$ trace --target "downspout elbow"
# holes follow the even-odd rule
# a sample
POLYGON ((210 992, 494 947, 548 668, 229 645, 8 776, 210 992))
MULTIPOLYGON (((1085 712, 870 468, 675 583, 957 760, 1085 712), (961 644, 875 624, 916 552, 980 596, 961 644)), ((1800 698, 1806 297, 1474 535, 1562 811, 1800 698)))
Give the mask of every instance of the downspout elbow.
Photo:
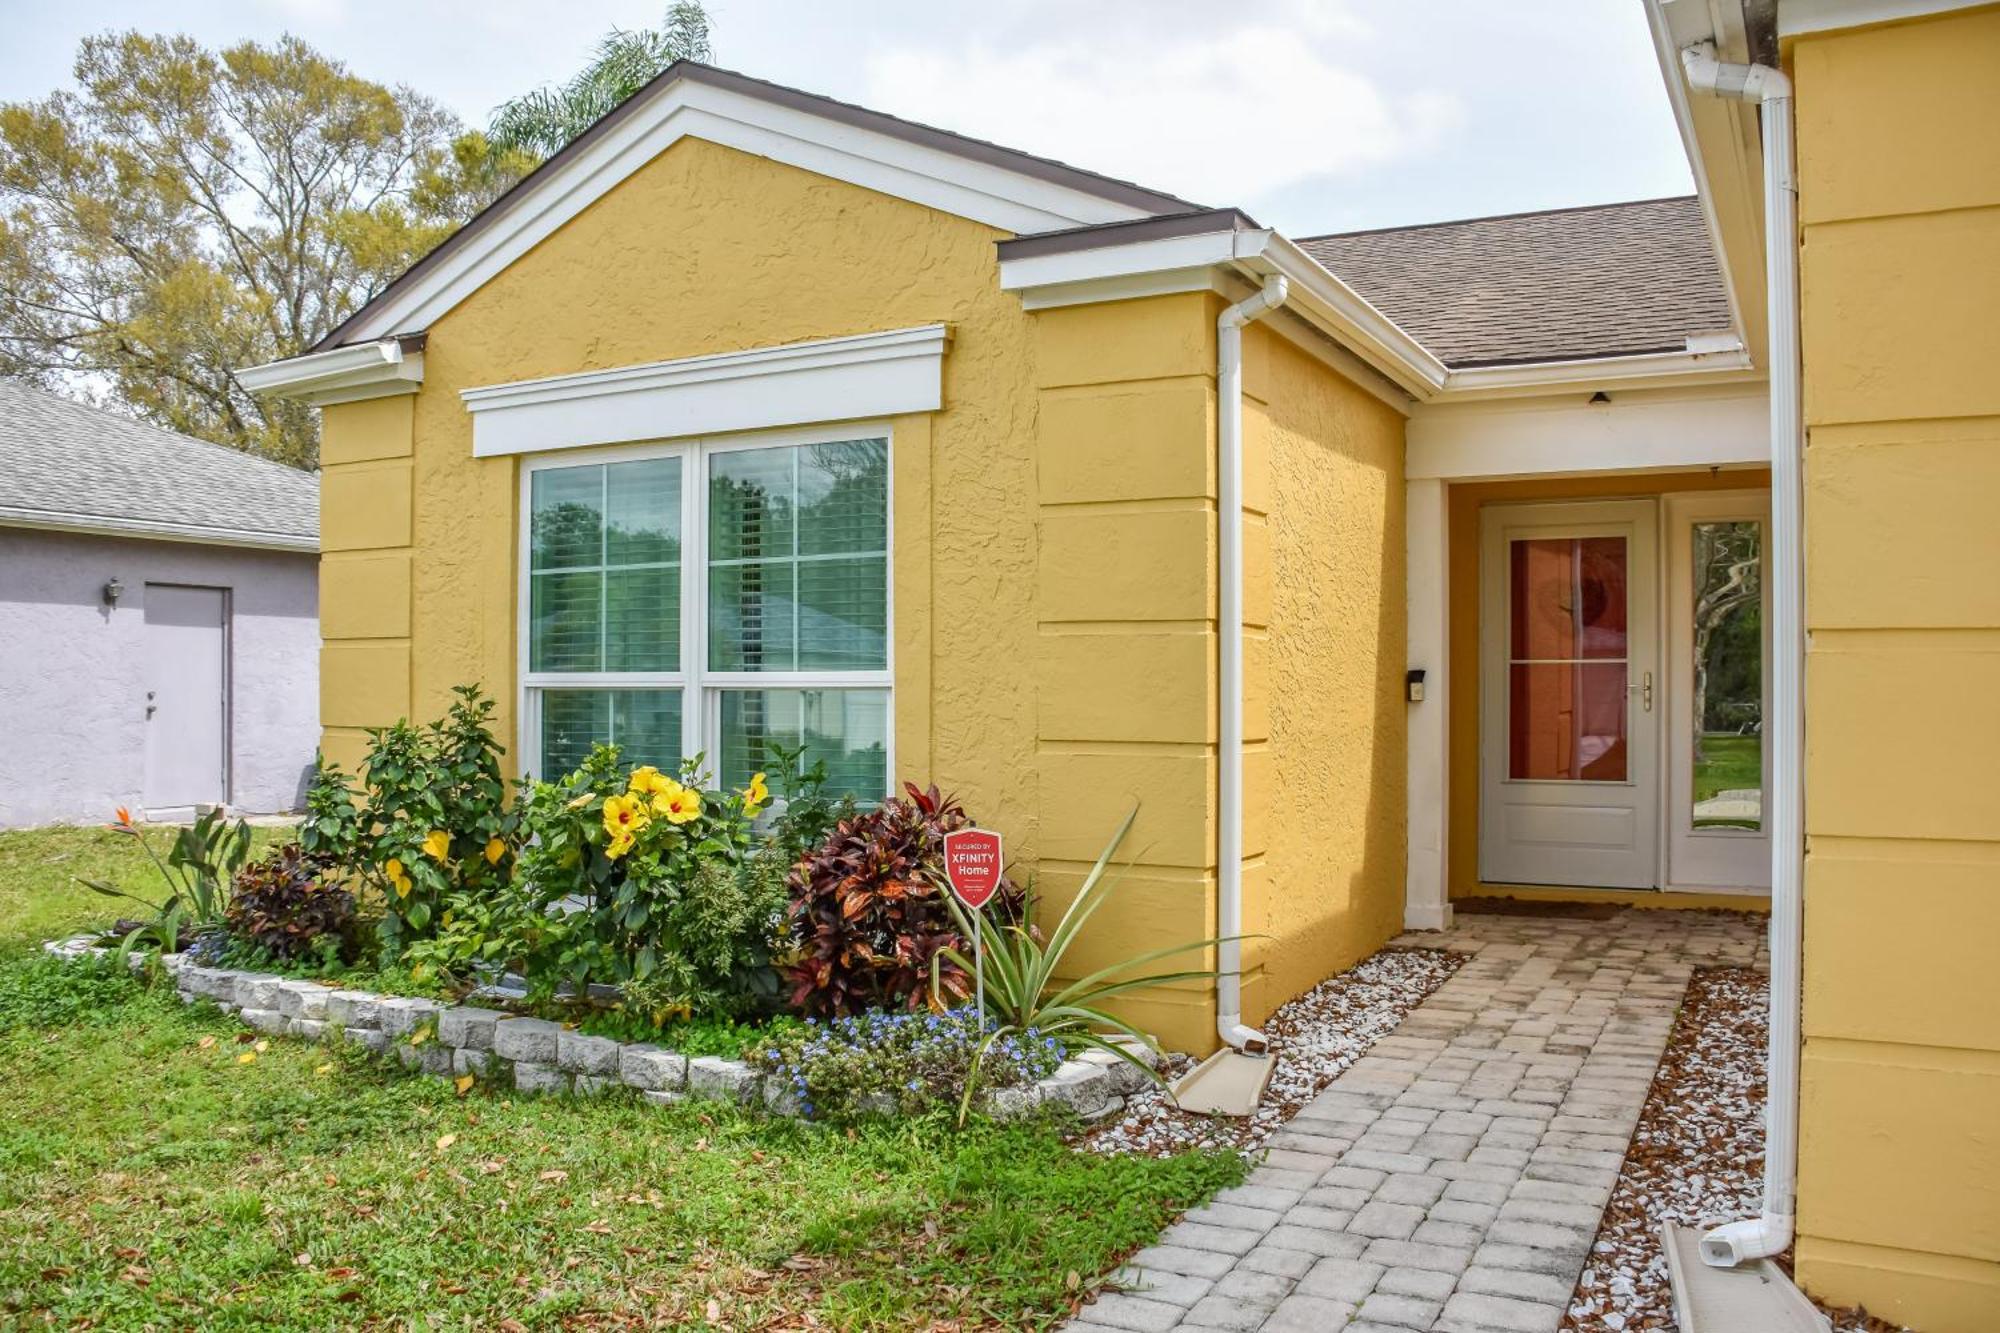
POLYGON ((1683 48, 1680 54, 1684 72, 1690 89, 1730 100, 1761 102, 1791 97, 1791 82, 1783 72, 1771 66, 1723 62, 1718 58, 1713 41, 1703 41, 1683 48))
POLYGON ((1794 1219, 1792 1215, 1766 1212, 1758 1217, 1721 1225, 1703 1234, 1698 1243, 1700 1256, 1706 1265, 1719 1268, 1733 1268, 1743 1264, 1780 1255, 1790 1248, 1794 1234, 1794 1219))

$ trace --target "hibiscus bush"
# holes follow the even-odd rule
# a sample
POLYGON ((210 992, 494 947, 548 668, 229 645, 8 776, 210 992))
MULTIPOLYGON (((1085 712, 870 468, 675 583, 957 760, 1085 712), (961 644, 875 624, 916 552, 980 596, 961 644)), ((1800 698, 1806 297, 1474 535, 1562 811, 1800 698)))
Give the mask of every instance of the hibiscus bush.
POLYGON ((558 780, 524 785, 518 810, 523 846, 517 876, 501 894, 465 894, 453 899, 438 939, 412 951, 418 961, 455 971, 477 964, 518 967, 540 995, 562 986, 584 995, 592 984, 616 986, 655 1023, 690 1015, 738 1015, 772 1007, 779 991, 771 959, 782 944, 785 866, 751 829, 770 796, 762 773, 734 792, 700 790, 697 759, 670 776, 649 765, 626 769, 615 746, 598 746, 579 769, 558 780))
POLYGON ((443 719, 417 727, 406 721, 369 731, 369 751, 355 779, 321 758, 317 763, 300 832, 301 848, 382 905, 379 935, 385 961, 394 961, 410 943, 439 929, 446 898, 489 895, 511 879, 517 828, 499 765, 500 746, 490 727, 494 705, 475 684, 455 687, 455 700, 443 719))
MULTIPOLYGON (((875 1009, 922 1008, 935 994, 941 1004, 957 1003, 971 996, 974 978, 948 953, 969 954, 971 946, 950 909, 943 873, 943 836, 972 822, 957 800, 905 783, 906 795, 840 821, 822 844, 799 860, 788 877, 789 913, 799 956, 787 970, 793 1007, 809 1015, 832 1018, 875 1009)), ((1024 895, 1006 880, 986 908, 989 921, 1004 924, 1020 919, 1024 895)))

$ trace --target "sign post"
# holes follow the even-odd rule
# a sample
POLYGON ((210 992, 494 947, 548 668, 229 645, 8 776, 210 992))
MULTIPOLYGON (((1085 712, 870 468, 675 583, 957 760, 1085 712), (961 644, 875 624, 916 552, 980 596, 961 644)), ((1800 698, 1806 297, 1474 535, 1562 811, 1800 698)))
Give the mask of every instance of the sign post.
POLYGON ((973 828, 957 830, 946 834, 944 840, 944 857, 947 882, 953 893, 973 916, 976 1012, 980 1030, 983 1036, 985 1018, 983 976, 983 908, 1000 889, 1003 865, 1002 840, 1000 833, 973 828))

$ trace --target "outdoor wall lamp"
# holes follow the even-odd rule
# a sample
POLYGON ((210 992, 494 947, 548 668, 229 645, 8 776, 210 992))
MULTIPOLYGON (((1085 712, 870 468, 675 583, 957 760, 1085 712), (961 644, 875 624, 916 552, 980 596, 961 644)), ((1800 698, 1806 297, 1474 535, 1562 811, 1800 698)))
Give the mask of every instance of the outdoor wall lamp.
POLYGON ((1426 671, 1419 668, 1406 671, 1406 697, 1410 703, 1420 703, 1424 701, 1426 671))
POLYGON ((124 590, 122 583, 114 576, 103 585, 101 591, 102 600, 107 608, 115 608, 116 605, 124 590))

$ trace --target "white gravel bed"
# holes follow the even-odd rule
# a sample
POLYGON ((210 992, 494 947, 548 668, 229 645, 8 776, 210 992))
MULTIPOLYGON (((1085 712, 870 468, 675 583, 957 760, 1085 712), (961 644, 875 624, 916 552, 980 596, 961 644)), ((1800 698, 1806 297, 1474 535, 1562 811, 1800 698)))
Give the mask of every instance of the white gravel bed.
MULTIPOLYGON (((1562 1326, 1566 1330, 1675 1330, 1669 1270, 1659 1241, 1666 1220, 1697 1227, 1758 1214, 1762 1198, 1768 974, 1745 968, 1707 968, 1694 973, 1592 1249, 1562 1326)), ((1856 1311, 1827 1311, 1837 1333, 1880 1333, 1895 1327, 1856 1311)))
MULTIPOLYGON (((1122 1116, 1088 1132, 1082 1144, 1095 1152, 1165 1156, 1198 1146, 1258 1151, 1268 1137, 1378 1040, 1387 1035, 1465 961, 1465 956, 1440 950, 1387 948, 1281 1006, 1261 1027, 1270 1040, 1275 1067, 1260 1107, 1247 1119, 1192 1114, 1177 1109, 1164 1089, 1150 1088, 1130 1095, 1122 1116)), ((1165 1071, 1175 1077, 1191 1065, 1184 1056, 1165 1071)))

